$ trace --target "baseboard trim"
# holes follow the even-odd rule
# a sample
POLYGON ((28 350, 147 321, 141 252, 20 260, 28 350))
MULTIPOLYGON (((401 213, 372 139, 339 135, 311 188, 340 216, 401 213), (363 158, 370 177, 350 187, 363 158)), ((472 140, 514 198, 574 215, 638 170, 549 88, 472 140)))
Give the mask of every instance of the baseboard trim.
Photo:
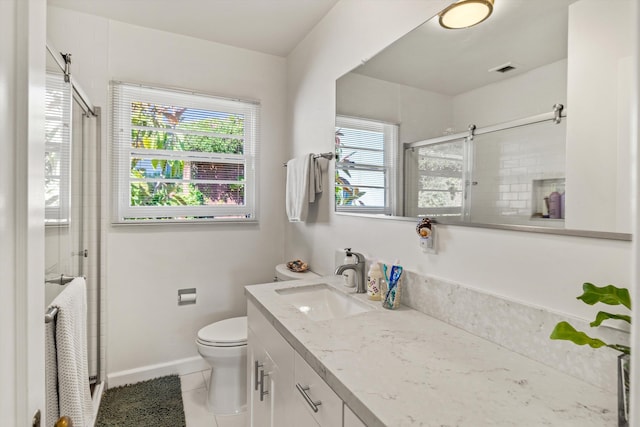
POLYGON ((167 375, 183 375, 195 372, 206 370, 210 368, 206 361, 200 356, 181 359, 159 364, 143 366, 138 368, 110 373, 107 374, 106 388, 112 388, 135 383, 167 375))

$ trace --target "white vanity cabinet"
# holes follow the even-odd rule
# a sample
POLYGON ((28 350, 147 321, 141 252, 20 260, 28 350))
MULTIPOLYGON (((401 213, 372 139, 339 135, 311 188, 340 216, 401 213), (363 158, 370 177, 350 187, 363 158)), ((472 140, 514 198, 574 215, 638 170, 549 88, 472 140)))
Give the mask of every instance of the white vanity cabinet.
POLYGON ((291 425, 290 416, 292 401, 291 397, 292 393, 294 350, 277 332, 254 306, 250 305, 250 314, 248 319, 247 390, 248 394, 249 422, 249 427, 281 427, 291 425))
POLYGON ((366 425, 353 413, 349 407, 345 404, 344 407, 344 412, 343 427, 366 427, 366 425))
POLYGON ((247 388, 248 392, 249 424, 252 427, 275 427, 272 419, 273 411, 272 405, 273 401, 271 393, 274 385, 272 379, 272 374, 275 366, 265 349, 261 346, 259 341, 251 329, 248 332, 247 357, 248 381, 247 388))
MULTIPOLYGON (((338 427, 342 426, 343 408, 343 402, 338 396, 304 360, 298 353, 295 353, 294 370, 295 390, 294 397, 296 402, 296 406, 307 412, 316 421, 319 426, 325 426, 338 427)), ((296 412, 303 412, 299 410, 296 412)))
POLYGON ((248 376, 248 388, 249 427, 365 427, 339 397, 286 341, 253 303, 248 301, 248 376))

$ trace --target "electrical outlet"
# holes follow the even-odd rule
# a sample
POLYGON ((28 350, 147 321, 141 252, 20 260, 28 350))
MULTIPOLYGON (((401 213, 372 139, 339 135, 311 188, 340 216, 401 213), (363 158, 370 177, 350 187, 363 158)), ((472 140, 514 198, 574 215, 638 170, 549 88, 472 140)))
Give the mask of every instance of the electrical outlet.
POLYGON ((428 253, 434 254, 436 253, 435 248, 435 244, 433 234, 430 237, 426 238, 419 238, 419 244, 423 252, 428 253))

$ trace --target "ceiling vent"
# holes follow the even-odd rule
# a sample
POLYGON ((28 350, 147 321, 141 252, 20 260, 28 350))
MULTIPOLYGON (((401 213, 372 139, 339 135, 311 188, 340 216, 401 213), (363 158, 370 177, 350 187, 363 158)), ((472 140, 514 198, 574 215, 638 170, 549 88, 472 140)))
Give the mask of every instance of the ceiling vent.
POLYGON ((488 70, 490 72, 494 72, 505 73, 516 69, 517 65, 513 63, 509 62, 504 64, 503 64, 488 70))

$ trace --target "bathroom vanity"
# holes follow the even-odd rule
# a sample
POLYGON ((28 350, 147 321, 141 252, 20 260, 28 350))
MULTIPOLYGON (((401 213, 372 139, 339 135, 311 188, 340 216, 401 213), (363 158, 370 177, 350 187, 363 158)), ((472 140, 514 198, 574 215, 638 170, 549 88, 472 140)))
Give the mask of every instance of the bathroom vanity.
POLYGON ((247 355, 248 365, 248 399, 250 426, 258 427, 269 426, 331 426, 360 427, 365 426, 351 411, 342 400, 277 331, 273 325, 251 300, 248 304, 248 316, 249 322, 247 355))
POLYGON ((250 426, 339 426, 352 427, 442 425, 474 426, 539 425, 570 426, 614 426, 617 419, 615 394, 589 384, 446 323, 404 306, 397 310, 386 310, 361 294, 349 294, 337 275, 314 279, 247 286, 248 310, 248 399, 250 426))

